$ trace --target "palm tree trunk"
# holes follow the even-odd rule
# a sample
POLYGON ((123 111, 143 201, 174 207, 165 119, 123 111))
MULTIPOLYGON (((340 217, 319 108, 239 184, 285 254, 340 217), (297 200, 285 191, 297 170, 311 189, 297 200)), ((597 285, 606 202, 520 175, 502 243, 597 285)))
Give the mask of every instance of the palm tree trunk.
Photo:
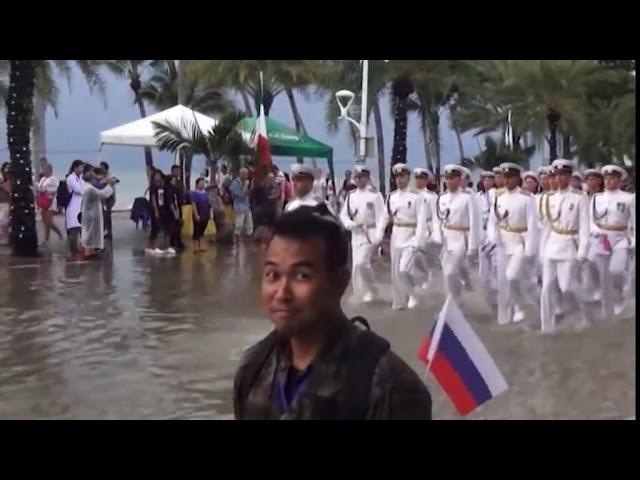
POLYGON ((460 157, 460 161, 465 158, 463 144, 460 130, 454 116, 455 115, 455 111, 454 107, 450 106, 449 111, 451 119, 451 124, 455 133, 457 141, 460 157))
POLYGON ((378 163, 379 189, 383 196, 386 195, 385 172, 384 144, 382 120, 380 108, 378 99, 374 99, 372 107, 373 111, 376 133, 378 163))
POLYGON ((40 160, 41 158, 46 156, 46 116, 47 104, 45 99, 36 94, 34 97, 34 103, 33 118, 31 130, 31 151, 32 165, 37 179, 42 167, 40 160))
POLYGON ((243 90, 240 90, 241 97, 243 101, 246 113, 249 115, 247 116, 253 116, 253 112, 251 106, 251 105, 248 94, 243 90))
POLYGON ((562 137, 563 154, 563 158, 566 159, 570 159, 572 155, 571 154, 571 138, 570 134, 564 134, 562 137))
MULTIPOLYGON (((407 147, 406 143, 407 135, 407 123, 408 119, 407 112, 407 97, 398 97, 396 101, 394 125, 394 140, 392 149, 391 168, 398 163, 406 163, 407 147)), ((396 187, 395 179, 391 171, 390 184, 390 191, 394 191, 396 187)))
POLYGON ((436 109, 435 111, 429 112, 427 117, 428 127, 430 130, 431 145, 432 151, 432 158, 435 164, 434 167, 434 174, 436 178, 436 182, 439 186, 440 184, 441 169, 440 148, 439 114, 436 109))
POLYGON ((35 201, 32 186, 32 176, 30 148, 30 135, 33 111, 33 100, 35 84, 35 71, 34 60, 10 60, 10 79, 6 105, 7 109, 7 137, 10 156, 12 176, 11 214, 10 219, 11 232, 10 241, 13 255, 20 256, 38 256, 37 246, 38 244, 35 213, 35 201))
MULTIPOLYGON (((285 90, 286 95, 289 101, 293 116, 296 130, 297 132, 306 134, 306 130, 303 124, 295 99, 293 91, 290 87, 286 87, 285 90)), ((297 163, 302 164, 303 162, 303 157, 297 157, 297 163)), ((313 165, 316 169, 315 158, 314 160, 313 165)))
POLYGON ((550 132, 549 140, 550 158, 550 162, 552 162, 558 158, 557 151, 557 130, 560 118, 560 114, 552 111, 547 116, 549 127, 549 134, 550 132))
MULTIPOLYGON (((188 85, 186 79, 186 74, 187 60, 181 60, 178 64, 177 92, 178 100, 178 104, 183 105, 187 104, 188 90, 188 85)), ((185 152, 185 164, 183 186, 187 191, 190 189, 190 182, 192 170, 193 156, 191 152, 185 152)))
MULTIPOLYGON (((426 167, 434 173, 434 166, 433 161, 431 141, 429 127, 426 118, 422 122, 421 128, 422 132, 423 140, 425 155, 426 167)), ((426 115, 426 112, 423 112, 423 115, 426 115)))

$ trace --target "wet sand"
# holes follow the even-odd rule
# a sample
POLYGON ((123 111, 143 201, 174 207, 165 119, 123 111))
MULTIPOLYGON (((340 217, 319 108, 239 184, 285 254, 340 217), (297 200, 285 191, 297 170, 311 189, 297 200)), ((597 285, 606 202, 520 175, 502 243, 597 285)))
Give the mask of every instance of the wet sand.
MULTIPOLYGON (((14 259, 0 246, 0 419, 232 419, 231 390, 235 368, 242 351, 267 333, 271 327, 257 306, 261 261, 256 247, 207 246, 208 252, 196 255, 188 251, 174 258, 148 258, 142 253, 147 239, 123 214, 114 218, 115 239, 112 254, 94 263, 65 263, 65 242, 52 242, 49 253, 41 259, 14 259)), ((623 419, 635 416, 635 315, 634 311, 580 331, 569 325, 551 337, 516 326, 499 327, 479 290, 466 294, 461 308, 511 384, 509 390, 466 418, 475 419, 623 419)), ((351 305, 348 292, 344 304, 349 315, 361 314, 370 320, 373 329, 389 339, 393 349, 424 377, 424 369, 415 356, 421 339, 431 326, 445 299, 438 276, 416 310, 392 312, 388 301, 365 306, 351 305)), ((431 376, 426 381, 434 400, 434 418, 460 419, 431 376)), ((382 259, 377 266, 383 298, 390 299, 388 259, 382 259)))

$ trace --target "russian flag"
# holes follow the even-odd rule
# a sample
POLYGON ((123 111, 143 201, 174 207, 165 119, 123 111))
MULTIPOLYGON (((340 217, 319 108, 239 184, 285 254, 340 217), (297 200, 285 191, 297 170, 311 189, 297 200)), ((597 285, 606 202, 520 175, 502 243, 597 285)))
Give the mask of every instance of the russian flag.
POLYGON ((506 390, 509 386, 481 341, 474 332, 451 296, 449 295, 435 325, 420 347, 418 357, 425 363, 454 405, 460 415, 467 415, 483 404, 506 390))

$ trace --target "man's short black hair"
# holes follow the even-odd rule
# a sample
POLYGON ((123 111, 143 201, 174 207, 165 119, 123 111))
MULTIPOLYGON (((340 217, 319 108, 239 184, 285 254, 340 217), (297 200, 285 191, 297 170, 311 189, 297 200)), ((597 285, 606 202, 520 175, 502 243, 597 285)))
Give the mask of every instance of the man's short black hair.
POLYGON ((110 168, 108 163, 104 161, 103 161, 101 162, 100 163, 100 167, 108 172, 110 168))
POLYGON ((325 245, 327 267, 327 271, 336 271, 347 266, 349 243, 346 232, 335 217, 331 214, 326 205, 322 204, 317 206, 303 206, 279 216, 273 226, 273 236, 280 236, 303 240, 321 238, 325 245))

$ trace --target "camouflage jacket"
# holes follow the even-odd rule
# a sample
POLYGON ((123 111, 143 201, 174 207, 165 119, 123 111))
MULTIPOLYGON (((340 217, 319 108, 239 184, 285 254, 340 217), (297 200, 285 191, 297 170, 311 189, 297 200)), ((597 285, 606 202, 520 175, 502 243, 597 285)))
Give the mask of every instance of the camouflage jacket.
MULTIPOLYGON (((322 409, 317 406, 338 396, 346 383, 346 366, 349 362, 350 347, 362 330, 350 324, 338 330, 318 359, 313 362, 313 378, 307 388, 282 415, 273 396, 273 382, 278 369, 288 370, 290 365, 288 357, 288 342, 282 342, 277 345, 263 365, 248 393, 243 398, 239 387, 246 373, 246 366, 260 343, 248 350, 236 374, 234 385, 234 411, 236 419, 254 419, 265 420, 288 419, 332 419, 332 414, 320 413, 322 409)), ((424 384, 413 370, 394 353, 389 350, 380 357, 374 370, 365 419, 376 420, 390 419, 423 420, 431 419, 431 398, 424 384)))

